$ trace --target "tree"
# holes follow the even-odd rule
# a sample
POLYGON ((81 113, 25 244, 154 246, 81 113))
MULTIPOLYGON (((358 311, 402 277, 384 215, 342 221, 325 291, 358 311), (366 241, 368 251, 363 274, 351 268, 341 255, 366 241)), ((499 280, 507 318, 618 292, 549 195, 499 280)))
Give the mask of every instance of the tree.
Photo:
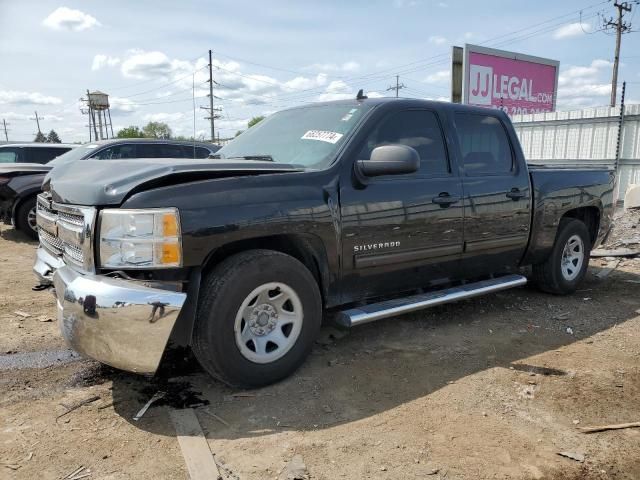
POLYGON ((34 142, 43 143, 44 143, 48 140, 47 139, 43 133, 39 131, 36 135, 34 142))
POLYGON ((258 123, 263 120, 264 120, 265 117, 263 116, 258 116, 254 117, 248 121, 248 128, 250 128, 258 123))
POLYGON ((243 133, 243 130, 239 130, 235 133, 235 137, 236 137, 243 133))
POLYGON ((61 143, 61 141, 57 133, 52 129, 47 136, 46 141, 48 143, 61 143))
POLYGON ((137 126, 129 126, 118 131, 116 136, 118 137, 116 138, 142 138, 143 134, 137 126))
POLYGON ((142 129, 143 136, 147 138, 168 139, 172 137, 172 132, 170 128, 166 123, 162 122, 150 122, 142 129))

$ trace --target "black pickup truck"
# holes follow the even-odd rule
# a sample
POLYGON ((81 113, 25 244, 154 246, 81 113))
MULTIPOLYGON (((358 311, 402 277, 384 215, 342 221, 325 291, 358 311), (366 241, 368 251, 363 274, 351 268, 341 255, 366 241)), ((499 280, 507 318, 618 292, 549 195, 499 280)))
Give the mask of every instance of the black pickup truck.
POLYGON ((532 266, 532 278, 541 289, 556 294, 572 293, 584 277, 591 249, 604 239, 611 226, 614 172, 594 169, 564 170, 528 167, 508 117, 501 111, 419 100, 358 98, 353 100, 313 104, 275 113, 222 148, 213 161, 153 160, 99 162, 89 160, 56 168, 45 182, 37 210, 40 240, 34 271, 43 285, 54 284, 61 333, 75 350, 118 368, 143 373, 155 373, 168 341, 190 346, 205 370, 230 385, 252 387, 275 382, 293 372, 307 357, 324 316, 347 327, 527 283, 522 267, 532 266))

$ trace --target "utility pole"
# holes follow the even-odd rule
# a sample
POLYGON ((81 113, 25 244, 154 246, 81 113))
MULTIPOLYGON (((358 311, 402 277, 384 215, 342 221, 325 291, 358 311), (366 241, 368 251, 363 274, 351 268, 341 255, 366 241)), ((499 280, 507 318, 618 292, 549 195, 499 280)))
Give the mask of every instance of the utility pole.
POLYGON ((210 106, 209 104, 210 116, 207 118, 210 120, 211 138, 211 143, 215 143, 215 136, 214 121, 216 117, 214 113, 213 100, 214 99, 213 92, 213 87, 214 81, 213 83, 212 64, 212 52, 213 51, 209 50, 209 94, 210 106))
POLYGON ((2 121, 4 130, 5 138, 8 143, 8 135, 7 124, 4 118, 2 121))
POLYGON ((39 120, 45 118, 43 117, 39 117, 37 111, 35 111, 35 118, 32 118, 32 120, 36 119, 34 120, 38 123, 37 124, 38 133, 41 133, 40 124, 39 125, 39 120))
POLYGON ((609 20, 605 20, 603 27, 605 29, 615 29, 616 33, 616 42, 612 80, 611 97, 610 104, 613 108, 616 105, 618 73, 621 42, 621 35, 628 32, 631 30, 631 24, 623 21, 624 14, 632 11, 632 5, 628 2, 624 2, 620 3, 616 0, 614 3, 614 7, 618 9, 617 16, 617 20, 614 21, 613 17, 610 17, 609 20))
POLYGON ((390 86, 386 89, 387 91, 394 90, 396 91, 396 99, 399 95, 399 90, 407 87, 403 84, 400 84, 399 81, 399 75, 396 75, 396 85, 394 86, 390 86))

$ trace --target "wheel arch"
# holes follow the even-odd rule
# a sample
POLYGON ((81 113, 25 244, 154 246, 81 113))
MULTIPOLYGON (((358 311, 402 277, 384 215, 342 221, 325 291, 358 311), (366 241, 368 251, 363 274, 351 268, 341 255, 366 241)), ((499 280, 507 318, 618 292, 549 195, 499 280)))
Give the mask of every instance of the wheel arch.
POLYGON ((584 207, 579 207, 565 212, 561 218, 573 218, 583 222, 589 231, 590 237, 591 245, 595 244, 598 234, 600 222, 600 213, 601 209, 596 206, 586 206, 584 207))

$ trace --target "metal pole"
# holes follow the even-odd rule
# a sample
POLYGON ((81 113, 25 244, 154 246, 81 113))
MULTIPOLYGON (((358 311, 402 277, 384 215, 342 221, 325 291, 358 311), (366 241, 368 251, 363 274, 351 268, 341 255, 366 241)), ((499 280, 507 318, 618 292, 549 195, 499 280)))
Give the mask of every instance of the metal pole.
MULTIPOLYGON (((622 87, 621 98, 620 111, 618 123, 618 134, 617 138, 616 151, 614 173, 614 194, 615 196, 618 185, 619 173, 619 165, 622 147, 622 143, 624 131, 624 122, 625 98, 626 82, 623 82, 622 87)), ((614 208, 617 203, 618 198, 614 198, 614 208)))
POLYGON ((215 143, 214 119, 213 100, 213 87, 212 64, 212 52, 213 51, 209 50, 209 87, 210 93, 209 91, 210 107, 210 117, 211 139, 211 143, 215 143))
POLYGON ((6 141, 8 142, 8 138, 7 127, 5 119, 3 119, 3 124, 5 136, 6 141))

